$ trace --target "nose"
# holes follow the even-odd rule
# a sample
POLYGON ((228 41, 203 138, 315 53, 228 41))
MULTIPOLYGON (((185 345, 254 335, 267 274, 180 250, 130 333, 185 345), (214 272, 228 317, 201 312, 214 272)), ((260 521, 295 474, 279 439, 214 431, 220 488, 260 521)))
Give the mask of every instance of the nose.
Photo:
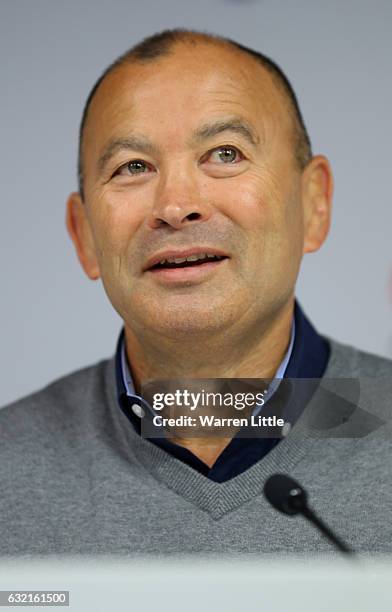
POLYGON ((153 206, 150 212, 148 223, 151 228, 157 228, 165 226, 169 226, 176 229, 180 229, 189 223, 202 222, 207 220, 212 215, 212 208, 203 194, 203 190, 189 167, 179 172, 178 165, 176 170, 161 174, 155 193, 153 206))

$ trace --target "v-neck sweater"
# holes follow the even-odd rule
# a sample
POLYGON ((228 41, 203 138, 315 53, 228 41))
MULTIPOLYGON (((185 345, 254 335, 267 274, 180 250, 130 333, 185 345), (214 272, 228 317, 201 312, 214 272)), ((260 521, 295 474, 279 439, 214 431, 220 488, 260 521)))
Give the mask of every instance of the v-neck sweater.
POLYGON ((274 553, 317 553, 330 551, 330 544, 301 518, 291 518, 277 512, 264 498, 263 489, 266 479, 275 472, 290 474, 306 488, 313 509, 353 547, 360 551, 391 552, 392 465, 391 418, 392 362, 328 339, 331 349, 330 358, 323 378, 289 435, 259 461, 241 474, 223 483, 214 482, 136 433, 116 402, 114 356, 68 375, 0 410, 0 556, 69 555, 226 555, 274 553), (350 379, 361 391, 352 397, 349 386, 340 385, 338 379, 350 379))

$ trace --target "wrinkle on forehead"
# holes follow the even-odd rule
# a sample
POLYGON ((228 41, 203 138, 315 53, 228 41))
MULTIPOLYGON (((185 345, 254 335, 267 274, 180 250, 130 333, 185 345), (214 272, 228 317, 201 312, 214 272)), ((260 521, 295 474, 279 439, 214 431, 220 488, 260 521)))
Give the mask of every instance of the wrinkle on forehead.
MULTIPOLYGON (((254 59, 235 49, 214 48, 210 45, 202 44, 198 50, 186 48, 174 50, 171 54, 158 59, 150 64, 130 63, 124 64, 114 69, 101 84, 92 103, 86 123, 84 149, 90 149, 92 155, 98 154, 99 139, 123 123, 127 122, 154 101, 155 96, 162 109, 167 91, 169 100, 179 108, 186 108, 189 103, 207 103, 207 110, 212 109, 211 117, 219 111, 227 112, 240 111, 261 126, 267 122, 275 135, 277 129, 293 132, 292 122, 284 95, 278 88, 269 72, 254 59), (172 93, 177 86, 180 98, 173 100, 172 93)), ((152 123, 159 122, 159 108, 151 119, 152 123)))
POLYGON ((276 102, 282 95, 278 89, 269 72, 252 57, 247 57, 244 52, 228 47, 218 46, 211 44, 201 43, 197 52, 194 47, 188 48, 182 43, 178 43, 170 55, 159 58, 147 65, 135 62, 122 64, 114 69, 100 85, 91 104, 92 111, 103 97, 106 106, 120 98, 130 98, 127 94, 133 92, 137 95, 137 89, 141 89, 144 95, 158 85, 162 88, 167 84, 168 90, 190 79, 194 85, 201 85, 212 94, 220 94, 224 97, 232 92, 234 99, 238 96, 238 90, 242 89, 244 95, 248 94, 264 101, 271 97, 276 102), (116 89, 116 96, 112 95, 116 89))

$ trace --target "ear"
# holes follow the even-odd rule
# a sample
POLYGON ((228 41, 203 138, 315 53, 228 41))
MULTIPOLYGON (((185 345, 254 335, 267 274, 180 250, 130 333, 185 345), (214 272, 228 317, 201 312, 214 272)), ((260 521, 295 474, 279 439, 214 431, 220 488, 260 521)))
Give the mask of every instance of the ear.
POLYGON ((73 191, 67 199, 66 214, 66 226, 69 234, 74 244, 78 258, 86 274, 92 280, 97 280, 100 276, 99 265, 96 257, 94 240, 89 219, 87 215, 86 206, 83 202, 79 193, 73 191))
POLYGON ((317 251, 324 242, 330 229, 333 189, 333 177, 331 168, 328 159, 321 155, 317 155, 309 162, 304 171, 302 177, 302 199, 304 214, 304 243, 303 252, 306 253, 317 251))

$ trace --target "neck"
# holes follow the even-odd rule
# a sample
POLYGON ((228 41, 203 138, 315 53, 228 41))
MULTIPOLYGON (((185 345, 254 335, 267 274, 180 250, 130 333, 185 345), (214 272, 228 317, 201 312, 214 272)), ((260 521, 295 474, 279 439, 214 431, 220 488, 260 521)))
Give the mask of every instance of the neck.
MULTIPOLYGON (((210 335, 207 342, 204 335, 199 344, 193 335, 191 342, 181 341, 174 337, 162 337, 152 334, 136 335, 130 327, 125 324, 125 347, 134 383, 136 393, 140 394, 143 381, 149 379, 204 378, 273 378, 289 346, 294 305, 294 297, 289 302, 267 319, 247 330, 236 329, 235 324, 231 329, 217 335, 210 335)), ((189 439, 175 438, 174 442, 187 448, 208 465, 212 466, 219 455, 229 443, 230 439, 205 440, 197 438, 189 439)))

